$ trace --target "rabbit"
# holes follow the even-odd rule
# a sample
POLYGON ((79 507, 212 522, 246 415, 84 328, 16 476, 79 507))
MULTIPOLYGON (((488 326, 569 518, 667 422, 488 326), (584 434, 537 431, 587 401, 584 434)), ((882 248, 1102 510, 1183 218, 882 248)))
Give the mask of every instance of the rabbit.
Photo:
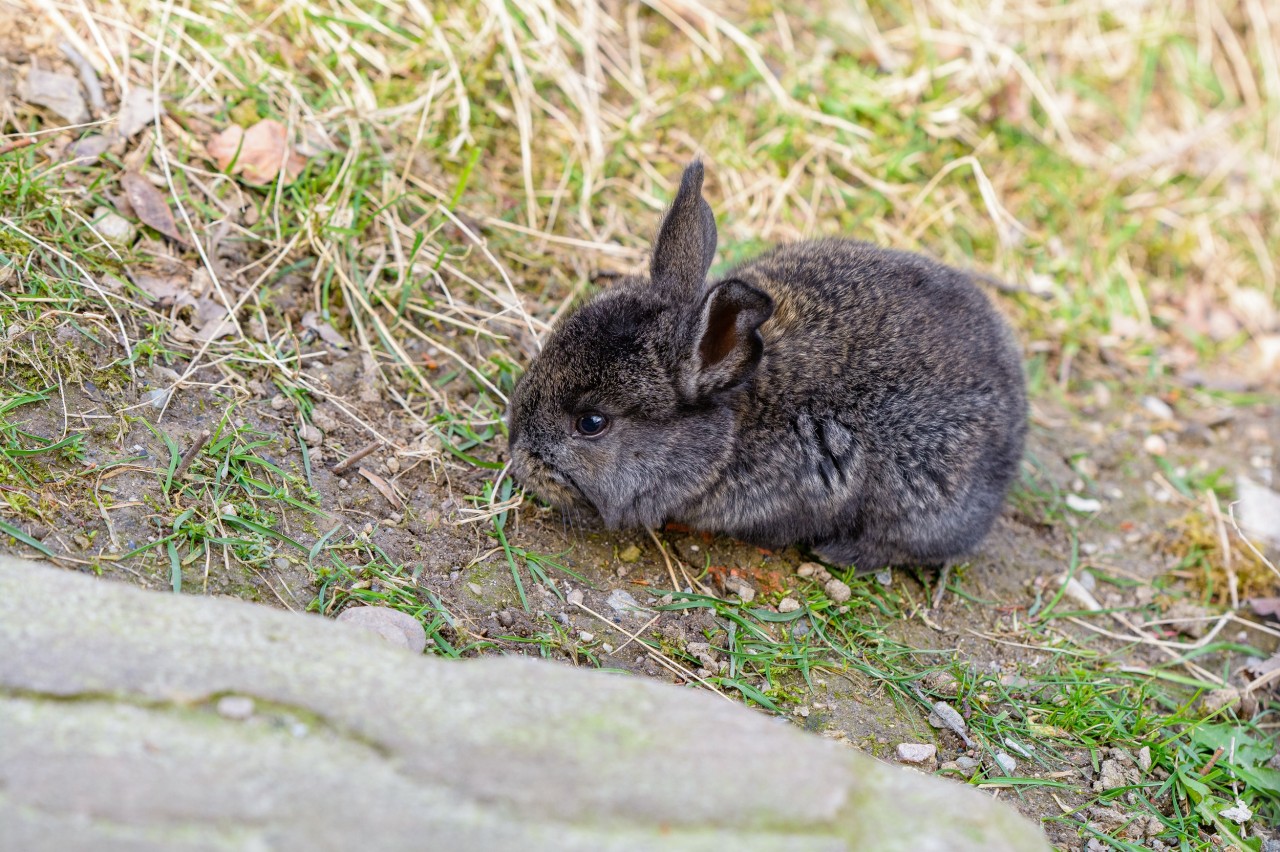
POLYGON ((975 549, 991 527, 1020 465, 1027 425, 1027 400, 1020 351, 1011 331, 968 275, 918 255, 840 238, 780 246, 710 282, 706 278, 718 245, 714 215, 701 194, 704 166, 696 160, 688 166, 654 241, 649 277, 624 277, 561 318, 513 390, 507 414, 511 468, 516 481, 554 505, 590 505, 613 529, 678 523, 767 547, 805 546, 825 562, 866 572, 897 565, 944 567, 975 549))

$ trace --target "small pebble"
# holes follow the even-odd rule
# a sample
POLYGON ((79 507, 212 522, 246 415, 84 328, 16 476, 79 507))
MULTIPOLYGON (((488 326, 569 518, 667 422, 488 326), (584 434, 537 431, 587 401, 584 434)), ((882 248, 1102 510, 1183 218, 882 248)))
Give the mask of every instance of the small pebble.
POLYGON ((852 594, 850 587, 846 584, 838 579, 832 579, 826 582, 824 588, 826 593, 831 600, 837 604, 841 604, 847 601, 851 598, 852 594))
POLYGON ((588 643, 593 642, 595 638, 593 633, 586 631, 580 631, 579 635, 579 639, 583 642, 587 642, 588 643))
POLYGON ((255 708, 254 700, 247 696, 228 695, 218 700, 216 707, 217 713, 225 718, 236 720, 246 720, 253 715, 255 708))
POLYGON ((1149 454, 1157 456, 1164 456, 1167 452, 1167 443, 1160 435, 1152 434, 1147 437, 1143 443, 1144 450, 1149 454))
POLYGON ((897 759, 901 762, 911 764, 922 764, 931 762, 936 759, 937 749, 935 745, 929 744, 902 743, 896 746, 897 759))
POLYGON ((892 584, 893 574, 892 569, 887 568, 875 573, 874 577, 877 583, 883 587, 888 587, 892 584))
POLYGON ((468 587, 472 593, 477 596, 481 596, 483 594, 483 590, 481 586, 474 582, 468 582, 468 587))
POLYGON ((136 230, 130 222, 108 208, 99 206, 94 212, 93 228, 108 242, 118 245, 128 245, 132 243, 136 235, 136 230))
POLYGON ((955 762, 959 768, 965 771, 971 771, 978 768, 980 765, 980 761, 968 756, 963 755, 956 758, 955 762))
POLYGON ((1017 763, 1015 759, 1003 752, 997 752, 994 756, 994 760, 1002 772, 1007 776, 1012 776, 1016 769, 1017 763))
POLYGON ((744 604, 749 604, 754 601, 756 594, 755 590, 749 585, 740 581, 733 589, 744 604))
POLYGON ((1102 509, 1102 505, 1099 500, 1069 493, 1065 498, 1065 502, 1068 508, 1076 512, 1086 514, 1098 512, 1102 509))
POLYGON ((641 558, 641 550, 637 545, 631 544, 618 553, 618 558, 625 563, 635 563, 641 558))
POLYGON ((277 557, 273 562, 273 563, 277 570, 287 570, 290 564, 288 559, 284 557, 277 557))
POLYGON ((583 591, 576 589, 570 591, 567 597, 568 603, 572 605, 578 606, 582 605, 584 598, 583 591))
POLYGON ((511 627, 515 621, 513 614, 508 610, 502 610, 497 615, 497 620, 502 627, 511 627))
POLYGON ((778 603, 777 608, 779 613, 786 613, 795 612, 801 608, 800 602, 790 597, 785 597, 778 603))
POLYGON ((339 478, 338 483, 338 489, 344 491, 350 489, 350 483, 347 479, 339 478))
POLYGON ((299 428, 299 433, 303 441, 310 447, 316 447, 322 445, 324 438, 324 433, 317 427, 309 423, 303 422, 299 428))
POLYGON ((1142 399, 1142 404, 1144 409, 1154 416, 1162 420, 1174 420, 1176 415, 1172 407, 1159 398, 1152 396, 1147 396, 1142 399))
POLYGON ((385 466, 389 474, 395 475, 400 471, 400 462, 396 457, 392 456, 385 461, 385 466))

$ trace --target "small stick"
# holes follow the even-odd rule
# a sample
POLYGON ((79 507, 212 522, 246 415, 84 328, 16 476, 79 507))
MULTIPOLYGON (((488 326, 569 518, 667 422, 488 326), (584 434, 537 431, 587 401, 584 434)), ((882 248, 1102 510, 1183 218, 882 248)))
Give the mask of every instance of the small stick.
POLYGON ((0 146, 0 156, 4 155, 23 148, 36 144, 37 140, 33 137, 24 137, 0 146))
POLYGON ((375 440, 333 466, 331 470, 335 475, 340 475, 345 473, 356 464, 383 446, 381 441, 375 440))
POLYGON ((672 562, 661 542, 652 528, 646 528, 648 533, 658 548, 665 562, 672 584, 672 591, 679 591, 680 587, 675 572, 672 562))
POLYGON ((205 428, 196 438, 192 445, 183 455, 172 477, 173 481, 177 481, 181 479, 197 455, 207 442, 211 436, 211 431, 205 428))
POLYGON ((1200 776, 1206 776, 1213 768, 1219 759, 1223 754, 1225 750, 1223 747, 1218 747, 1209 760, 1199 772, 1200 776))

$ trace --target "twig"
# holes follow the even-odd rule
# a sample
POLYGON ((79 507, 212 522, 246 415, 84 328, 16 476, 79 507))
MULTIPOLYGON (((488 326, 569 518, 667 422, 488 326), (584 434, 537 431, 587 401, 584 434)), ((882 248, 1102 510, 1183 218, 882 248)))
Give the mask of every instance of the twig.
POLYGON ((1232 557, 1230 544, 1226 527, 1216 495, 1211 489, 1207 489, 1206 494, 1219 536, 1219 541, 1223 556, 1223 567, 1227 578, 1232 610, 1234 611, 1239 609, 1238 589, 1239 585, 1237 574, 1232 564, 1232 557))
POLYGON ((36 144, 36 139, 32 137, 24 137, 0 146, 0 157, 17 150, 36 144))
POLYGON ((670 576, 673 591, 679 591, 680 586, 671 560, 661 542, 652 528, 645 527, 648 533, 654 542, 663 558, 670 576))
POLYGON ((348 457, 340 461, 331 468, 331 472, 336 475, 341 475, 345 473, 356 464, 383 446, 382 440, 375 440, 366 445, 348 457))
MULTIPOLYGON (((664 667, 680 676, 698 683, 733 704, 738 703, 722 691, 696 674, 660 652, 650 649, 646 646, 649 656, 664 667)), ((638 633, 634 634, 630 632, 581 603, 574 603, 575 606, 593 616, 606 624, 611 628, 617 630, 635 641, 641 641, 638 633)))
POLYGON ((1224 753, 1225 749, 1222 747, 1218 747, 1210 758, 1206 763, 1199 771, 1199 773, 1202 777, 1207 775, 1213 768, 1217 762, 1224 753))
POLYGON ((173 481, 177 481, 181 479, 195 458, 211 437, 211 431, 206 429, 196 436, 195 440, 189 449, 183 455, 172 477, 173 481))

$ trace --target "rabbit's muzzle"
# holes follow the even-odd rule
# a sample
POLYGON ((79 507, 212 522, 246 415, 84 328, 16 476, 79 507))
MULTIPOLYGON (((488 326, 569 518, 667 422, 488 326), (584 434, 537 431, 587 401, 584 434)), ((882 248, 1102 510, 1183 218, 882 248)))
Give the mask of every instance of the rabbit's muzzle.
POLYGON ((523 487, 549 503, 561 508, 577 505, 589 506, 590 502, 569 476, 560 471, 529 449, 518 445, 511 448, 512 474, 516 481, 523 487))

